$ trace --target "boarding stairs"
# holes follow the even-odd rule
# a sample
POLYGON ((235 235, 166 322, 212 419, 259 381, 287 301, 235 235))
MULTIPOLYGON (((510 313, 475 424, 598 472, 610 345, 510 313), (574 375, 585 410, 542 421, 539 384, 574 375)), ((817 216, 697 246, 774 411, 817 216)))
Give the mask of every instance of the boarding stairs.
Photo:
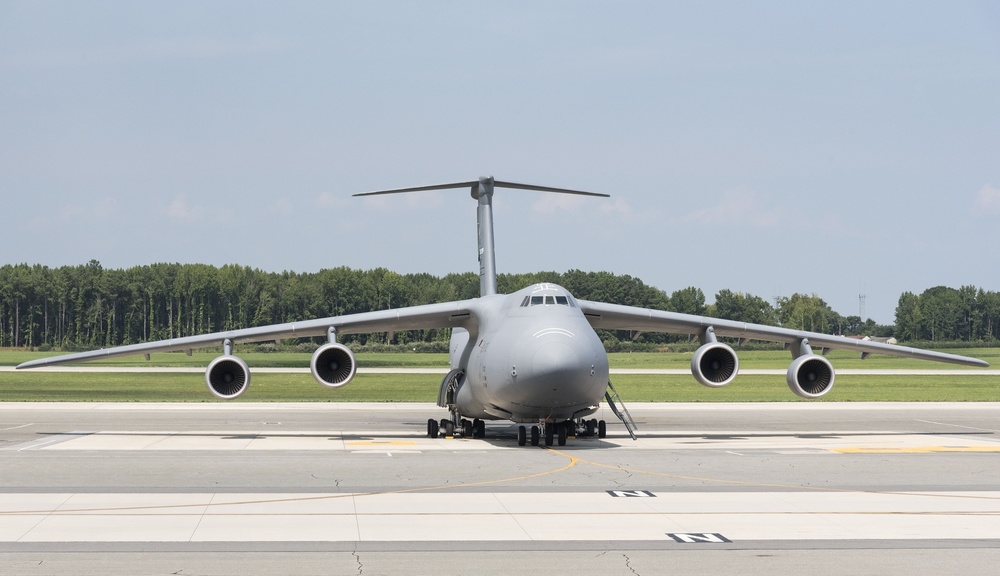
POLYGON ((605 398, 611 410, 623 423, 633 440, 638 440, 635 431, 637 427, 629 412, 622 402, 617 392, 609 379, 608 388, 605 394, 605 398))

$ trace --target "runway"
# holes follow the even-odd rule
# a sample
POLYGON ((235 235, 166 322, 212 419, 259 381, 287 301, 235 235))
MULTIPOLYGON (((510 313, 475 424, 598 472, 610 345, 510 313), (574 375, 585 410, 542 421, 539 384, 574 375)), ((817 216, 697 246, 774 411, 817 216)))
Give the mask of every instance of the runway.
POLYGON ((518 448, 510 425, 490 424, 486 440, 424 438, 425 419, 444 415, 439 407, 422 404, 0 404, 0 574, 235 574, 239 573, 372 574, 462 572, 505 575, 516 571, 581 571, 604 574, 689 574, 807 572, 811 574, 991 572, 1000 556, 1000 404, 653 404, 628 406, 640 427, 637 442, 612 422, 607 439, 572 438, 565 447, 518 448))

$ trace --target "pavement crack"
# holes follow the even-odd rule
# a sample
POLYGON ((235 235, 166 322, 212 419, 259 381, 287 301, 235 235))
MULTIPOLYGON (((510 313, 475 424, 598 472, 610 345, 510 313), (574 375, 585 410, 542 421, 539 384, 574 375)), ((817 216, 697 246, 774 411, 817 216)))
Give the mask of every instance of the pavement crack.
POLYGON ((622 556, 625 561, 625 566, 631 573, 637 575, 635 576, 640 576, 638 572, 631 566, 631 561, 630 557, 626 554, 622 552, 622 556))
POLYGON ((357 574, 360 576, 364 573, 364 568, 363 563, 359 554, 356 542, 352 550, 352 556, 355 560, 357 564, 357 574))

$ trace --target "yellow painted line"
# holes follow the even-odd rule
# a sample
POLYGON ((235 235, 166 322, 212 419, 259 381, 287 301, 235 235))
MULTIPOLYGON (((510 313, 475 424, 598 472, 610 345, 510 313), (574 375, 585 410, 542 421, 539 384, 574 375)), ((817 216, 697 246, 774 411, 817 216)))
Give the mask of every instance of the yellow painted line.
POLYGON ((350 441, 345 443, 346 445, 353 446, 413 446, 417 444, 412 441, 350 441))
POLYGON ((925 446, 923 447, 904 447, 900 448, 884 447, 848 447, 831 449, 831 451, 843 454, 898 454, 921 453, 993 453, 1000 452, 1000 446, 925 446))

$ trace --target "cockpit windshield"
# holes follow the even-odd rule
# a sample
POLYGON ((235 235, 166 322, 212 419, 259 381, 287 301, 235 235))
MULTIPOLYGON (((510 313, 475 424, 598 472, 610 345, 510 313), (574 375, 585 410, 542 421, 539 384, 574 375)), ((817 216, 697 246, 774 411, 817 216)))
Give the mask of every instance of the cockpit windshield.
POLYGON ((570 301, 566 295, 533 295, 531 296, 525 296, 521 304, 521 307, 525 307, 543 305, 553 305, 570 306, 574 305, 570 301))

